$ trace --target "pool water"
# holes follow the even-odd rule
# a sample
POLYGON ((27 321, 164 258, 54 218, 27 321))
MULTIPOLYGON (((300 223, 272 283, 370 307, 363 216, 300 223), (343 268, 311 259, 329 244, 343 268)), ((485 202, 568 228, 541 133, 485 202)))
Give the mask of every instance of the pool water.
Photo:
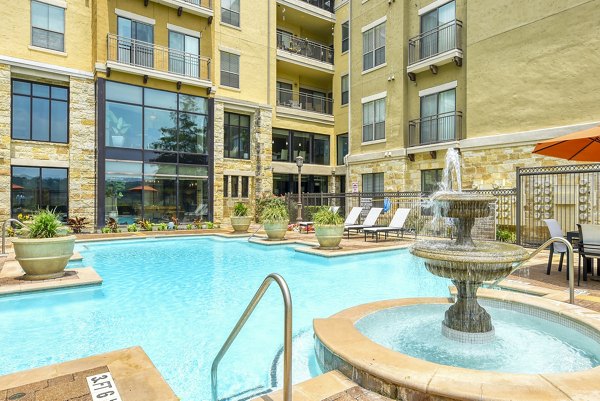
POLYGON ((483 305, 491 316, 495 331, 495 340, 484 345, 459 343, 442 336, 441 322, 448 305, 416 305, 383 310, 364 317, 355 324, 357 329, 372 340, 386 347, 411 356, 440 364, 466 368, 511 373, 540 373, 571 372, 589 369, 600 365, 600 344, 571 328, 537 317, 522 313, 483 305))
MULTIPOLYGON (((406 251, 401 250, 327 259, 294 251, 294 246, 264 246, 241 240, 200 237, 130 240, 76 244, 84 260, 71 266, 93 266, 105 281, 99 286, 0 298, 0 375, 137 345, 142 347, 178 396, 185 401, 210 400, 210 366, 215 356, 266 275, 273 272, 281 274, 289 285, 293 301, 294 349, 293 360, 293 382, 299 382, 319 373, 313 353, 312 318, 326 317, 354 305, 391 298, 429 296, 447 296, 449 281, 433 276, 406 251)), ((279 289, 273 284, 219 366, 219 399, 255 388, 268 388, 281 385, 279 355, 283 339, 283 305, 279 289)))

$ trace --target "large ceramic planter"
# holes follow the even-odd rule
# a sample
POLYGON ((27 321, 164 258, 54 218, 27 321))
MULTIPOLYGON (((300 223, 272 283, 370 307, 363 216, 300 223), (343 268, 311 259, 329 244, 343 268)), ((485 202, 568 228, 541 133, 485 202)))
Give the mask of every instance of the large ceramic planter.
POLYGON ((315 230, 317 239, 319 243, 321 249, 340 249, 339 245, 343 237, 344 231, 344 225, 315 225, 315 230))
POLYGON ((287 220, 282 222, 278 222, 264 223, 264 228, 267 234, 269 240, 274 241, 279 240, 283 240, 288 228, 288 224, 287 220))
POLYGON ((248 216, 231 216, 231 224, 235 232, 247 232, 252 220, 252 217, 248 216))
POLYGON ((41 280, 61 277, 65 274, 64 270, 73 253, 76 236, 65 236, 63 237, 39 239, 17 238, 11 240, 15 251, 15 258, 26 273, 23 279, 28 280, 41 280))

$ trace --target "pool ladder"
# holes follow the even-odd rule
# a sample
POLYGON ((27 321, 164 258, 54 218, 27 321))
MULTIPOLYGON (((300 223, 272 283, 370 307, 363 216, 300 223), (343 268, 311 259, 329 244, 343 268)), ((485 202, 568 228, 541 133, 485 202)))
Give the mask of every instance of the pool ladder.
POLYGON ((252 233, 251 236, 248 237, 248 241, 249 243, 252 239, 258 232, 262 227, 263 229, 263 225, 260 225, 258 229, 254 230, 256 231, 252 233))
POLYGON ((281 275, 274 273, 270 273, 264 280, 238 321, 212 363, 211 370, 211 381, 212 401, 218 401, 217 391, 218 389, 218 379, 217 374, 218 366, 221 360, 226 353, 269 287, 274 281, 279 287, 283 296, 284 306, 284 332, 283 359, 284 363, 283 368, 283 401, 292 401, 292 388, 291 384, 292 362, 292 300, 288 285, 281 275))
POLYGON ((2 227, 2 247, 0 255, 5 256, 6 254, 5 244, 6 240, 6 231, 7 227, 6 227, 8 223, 16 223, 20 225, 21 227, 25 227, 24 223, 23 223, 17 219, 11 218, 3 222, 2 227))

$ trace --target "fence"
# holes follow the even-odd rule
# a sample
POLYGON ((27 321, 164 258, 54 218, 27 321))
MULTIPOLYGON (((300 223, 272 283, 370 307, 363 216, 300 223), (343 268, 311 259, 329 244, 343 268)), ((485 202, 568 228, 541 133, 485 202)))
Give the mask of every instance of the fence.
MULTIPOLYGON (((383 207, 385 199, 389 199, 390 205, 389 211, 381 214, 376 225, 388 225, 391 219, 398 208, 409 208, 411 211, 406 222, 405 227, 420 236, 452 238, 455 234, 453 226, 445 219, 435 219, 429 197, 419 192, 379 192, 375 193, 302 193, 302 220, 307 221, 312 220, 312 215, 320 206, 339 206, 343 215, 347 214, 352 207, 359 206, 364 208, 360 220, 365 217, 371 207, 383 207)), ((473 237, 477 239, 492 240, 496 238, 496 226, 503 227, 515 226, 511 222, 511 218, 515 213, 515 189, 495 190, 471 191, 467 192, 495 196, 497 200, 493 205, 493 214, 488 218, 478 219, 474 228, 473 237)), ((297 214, 298 194, 286 194, 286 201, 292 222, 296 219, 297 214)))

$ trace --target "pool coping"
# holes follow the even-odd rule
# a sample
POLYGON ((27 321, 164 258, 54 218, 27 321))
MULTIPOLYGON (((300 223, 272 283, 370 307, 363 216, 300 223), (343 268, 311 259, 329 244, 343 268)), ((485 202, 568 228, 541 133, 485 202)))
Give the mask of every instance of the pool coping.
POLYGON ((0 376, 0 394, 8 390, 45 380, 49 380, 66 375, 74 374, 104 366, 108 368, 113 377, 123 401, 148 401, 152 400, 171 401, 178 401, 179 399, 164 379, 142 348, 138 346, 65 362, 27 370, 0 376))
MULTIPOLYGON (((361 318, 380 310, 419 304, 451 304, 453 300, 445 298, 408 298, 375 302, 352 307, 325 319, 315 319, 313 324, 318 360, 321 365, 339 370, 362 386, 391 398, 406 394, 412 394, 424 400, 445 400, 450 399, 473 400, 489 399, 500 400, 514 400, 514 395, 518 393, 520 401, 535 400, 600 400, 600 367, 578 372, 566 373, 518 374, 481 371, 441 365, 408 356, 391 350, 373 342, 357 330, 353 324, 361 318)), ((506 291, 479 289, 479 298, 522 305, 527 308, 540 309, 585 326, 600 334, 600 313, 577 306, 554 300, 506 291)))

